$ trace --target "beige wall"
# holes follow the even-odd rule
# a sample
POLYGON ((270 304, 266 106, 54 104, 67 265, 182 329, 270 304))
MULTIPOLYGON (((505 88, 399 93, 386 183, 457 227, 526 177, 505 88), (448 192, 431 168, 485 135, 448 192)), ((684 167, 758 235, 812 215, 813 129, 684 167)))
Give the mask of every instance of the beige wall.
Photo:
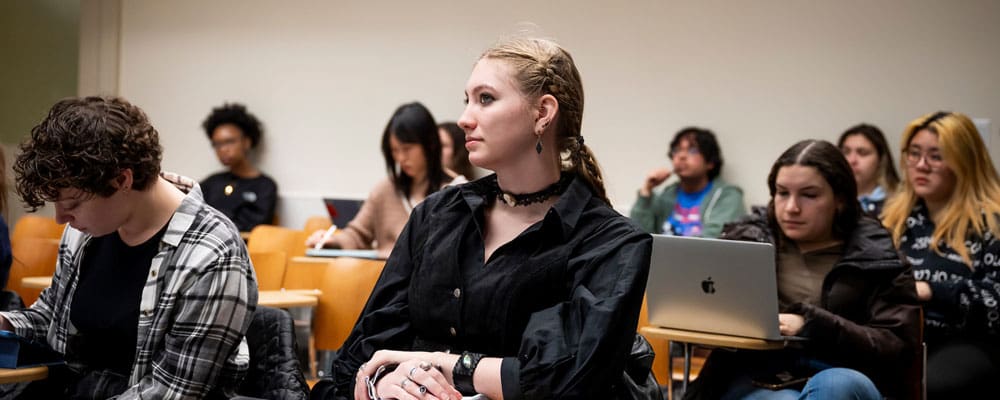
POLYGON ((51 105, 59 99, 75 95, 77 87, 77 71, 80 1, 66 0, 39 0, 35 1, 0 1, 0 148, 4 153, 7 165, 0 165, 6 172, 8 206, 4 217, 11 226, 26 211, 21 207, 13 188, 14 179, 9 167, 17 151, 17 144, 29 135, 31 128, 41 120, 51 105))
POLYGON ((278 181, 284 204, 282 222, 296 226, 305 215, 323 213, 317 198, 325 194, 364 196, 373 183, 384 176, 377 140, 391 112, 399 103, 422 100, 439 120, 456 119, 462 111, 463 86, 476 55, 502 35, 514 32, 527 20, 571 50, 581 70, 588 95, 583 132, 604 167, 610 194, 617 208, 627 210, 646 171, 664 164, 668 139, 680 127, 693 124, 712 128, 720 138, 727 164, 723 176, 744 186, 750 203, 766 202, 765 175, 773 159, 793 142, 807 138, 835 139, 843 129, 862 120, 880 125, 896 148, 900 130, 910 119, 937 109, 958 110, 994 121, 989 137, 996 148, 1000 115, 1000 51, 1000 1, 976 0, 949 3, 937 1, 863 1, 815 2, 770 0, 749 2, 638 1, 623 3, 588 0, 479 2, 429 0, 417 2, 303 1, 149 1, 127 1, 122 4, 118 91, 145 109, 164 137, 165 167, 200 179, 219 167, 199 125, 211 107, 226 101, 242 101, 266 123, 267 134, 259 164, 278 181))

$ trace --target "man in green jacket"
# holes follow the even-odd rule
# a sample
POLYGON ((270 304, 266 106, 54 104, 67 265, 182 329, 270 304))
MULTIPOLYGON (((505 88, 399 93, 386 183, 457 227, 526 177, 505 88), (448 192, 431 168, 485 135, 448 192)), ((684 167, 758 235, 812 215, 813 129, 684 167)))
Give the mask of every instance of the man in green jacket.
POLYGON ((674 169, 662 168, 651 171, 638 193, 638 197, 631 210, 630 217, 649 233, 705 237, 713 238, 718 237, 724 224, 736 220, 746 213, 742 191, 739 187, 725 183, 719 176, 723 162, 718 144, 713 133, 708 130, 689 126, 678 132, 671 141, 669 155, 674 169), (653 189, 668 179, 672 175, 676 175, 679 179, 654 196, 653 189))

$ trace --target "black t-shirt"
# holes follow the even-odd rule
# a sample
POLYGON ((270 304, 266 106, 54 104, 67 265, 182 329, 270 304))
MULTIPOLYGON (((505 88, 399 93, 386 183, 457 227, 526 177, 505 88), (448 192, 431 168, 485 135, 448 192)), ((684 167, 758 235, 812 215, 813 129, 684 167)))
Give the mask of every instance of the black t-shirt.
POLYGON ((200 183, 206 203, 222 212, 234 222, 240 231, 249 231, 259 224, 267 224, 273 222, 276 204, 277 194, 276 184, 268 175, 262 174, 254 178, 241 178, 229 172, 224 172, 210 176, 200 183))
POLYGON ((81 264, 80 275, 71 305, 70 320, 78 331, 68 352, 67 356, 90 368, 107 369, 126 376, 130 373, 137 346, 137 335, 140 301, 152 261, 159 250, 159 245, 166 230, 166 226, 146 242, 133 247, 123 242, 117 231, 107 235, 93 238, 87 246, 81 264))

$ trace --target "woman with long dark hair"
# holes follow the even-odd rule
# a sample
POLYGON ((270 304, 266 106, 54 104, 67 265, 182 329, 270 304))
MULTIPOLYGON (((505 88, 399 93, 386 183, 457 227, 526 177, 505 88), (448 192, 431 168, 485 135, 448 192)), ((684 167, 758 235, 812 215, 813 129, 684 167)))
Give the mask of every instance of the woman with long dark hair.
POLYGON ((421 103, 415 102, 398 106, 383 131, 381 146, 388 177, 375 186, 354 219, 335 235, 325 235, 323 230, 316 231, 307 240, 307 246, 314 246, 322 241, 322 247, 350 249, 377 249, 380 257, 384 258, 388 256, 414 207, 426 198, 448 184, 465 182, 464 176, 451 176, 441 163, 441 143, 433 116, 421 103))
POLYGON ((464 176, 468 179, 472 180, 476 178, 476 174, 475 169, 469 160, 469 153, 465 146, 465 132, 454 122, 444 122, 438 125, 442 146, 442 158, 445 168, 449 169, 460 175, 464 176))
POLYGON ((771 199, 766 210, 759 210, 745 220, 725 226, 722 238, 774 243, 776 249, 780 331, 783 335, 805 337, 800 346, 774 351, 713 352, 686 398, 711 399, 793 399, 812 398, 835 399, 878 399, 903 395, 906 388, 903 373, 912 362, 918 343, 919 314, 910 269, 897 256, 888 233, 875 219, 862 215, 856 196, 857 191, 852 170, 838 148, 825 141, 808 140, 797 143, 784 152, 774 164, 767 178, 771 199), (789 381, 807 377, 806 383, 777 389, 758 386, 777 375, 789 381))
POLYGON ((889 147, 883 134, 877 127, 867 124, 859 124, 848 129, 839 137, 838 146, 851 167, 858 187, 858 200, 861 204, 863 212, 876 217, 880 215, 885 201, 894 194, 900 182, 889 147))

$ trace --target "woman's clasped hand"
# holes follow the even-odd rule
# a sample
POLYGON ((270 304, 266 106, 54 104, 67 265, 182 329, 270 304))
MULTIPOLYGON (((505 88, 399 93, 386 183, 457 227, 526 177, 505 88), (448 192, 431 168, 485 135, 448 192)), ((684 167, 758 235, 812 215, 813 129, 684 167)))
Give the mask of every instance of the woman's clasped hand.
POLYGON ((355 399, 398 399, 402 400, 417 399, 442 400, 457 400, 462 398, 462 394, 453 387, 444 373, 443 366, 435 361, 450 355, 442 353, 416 352, 381 350, 374 353, 373 357, 359 368, 355 388, 355 399))

